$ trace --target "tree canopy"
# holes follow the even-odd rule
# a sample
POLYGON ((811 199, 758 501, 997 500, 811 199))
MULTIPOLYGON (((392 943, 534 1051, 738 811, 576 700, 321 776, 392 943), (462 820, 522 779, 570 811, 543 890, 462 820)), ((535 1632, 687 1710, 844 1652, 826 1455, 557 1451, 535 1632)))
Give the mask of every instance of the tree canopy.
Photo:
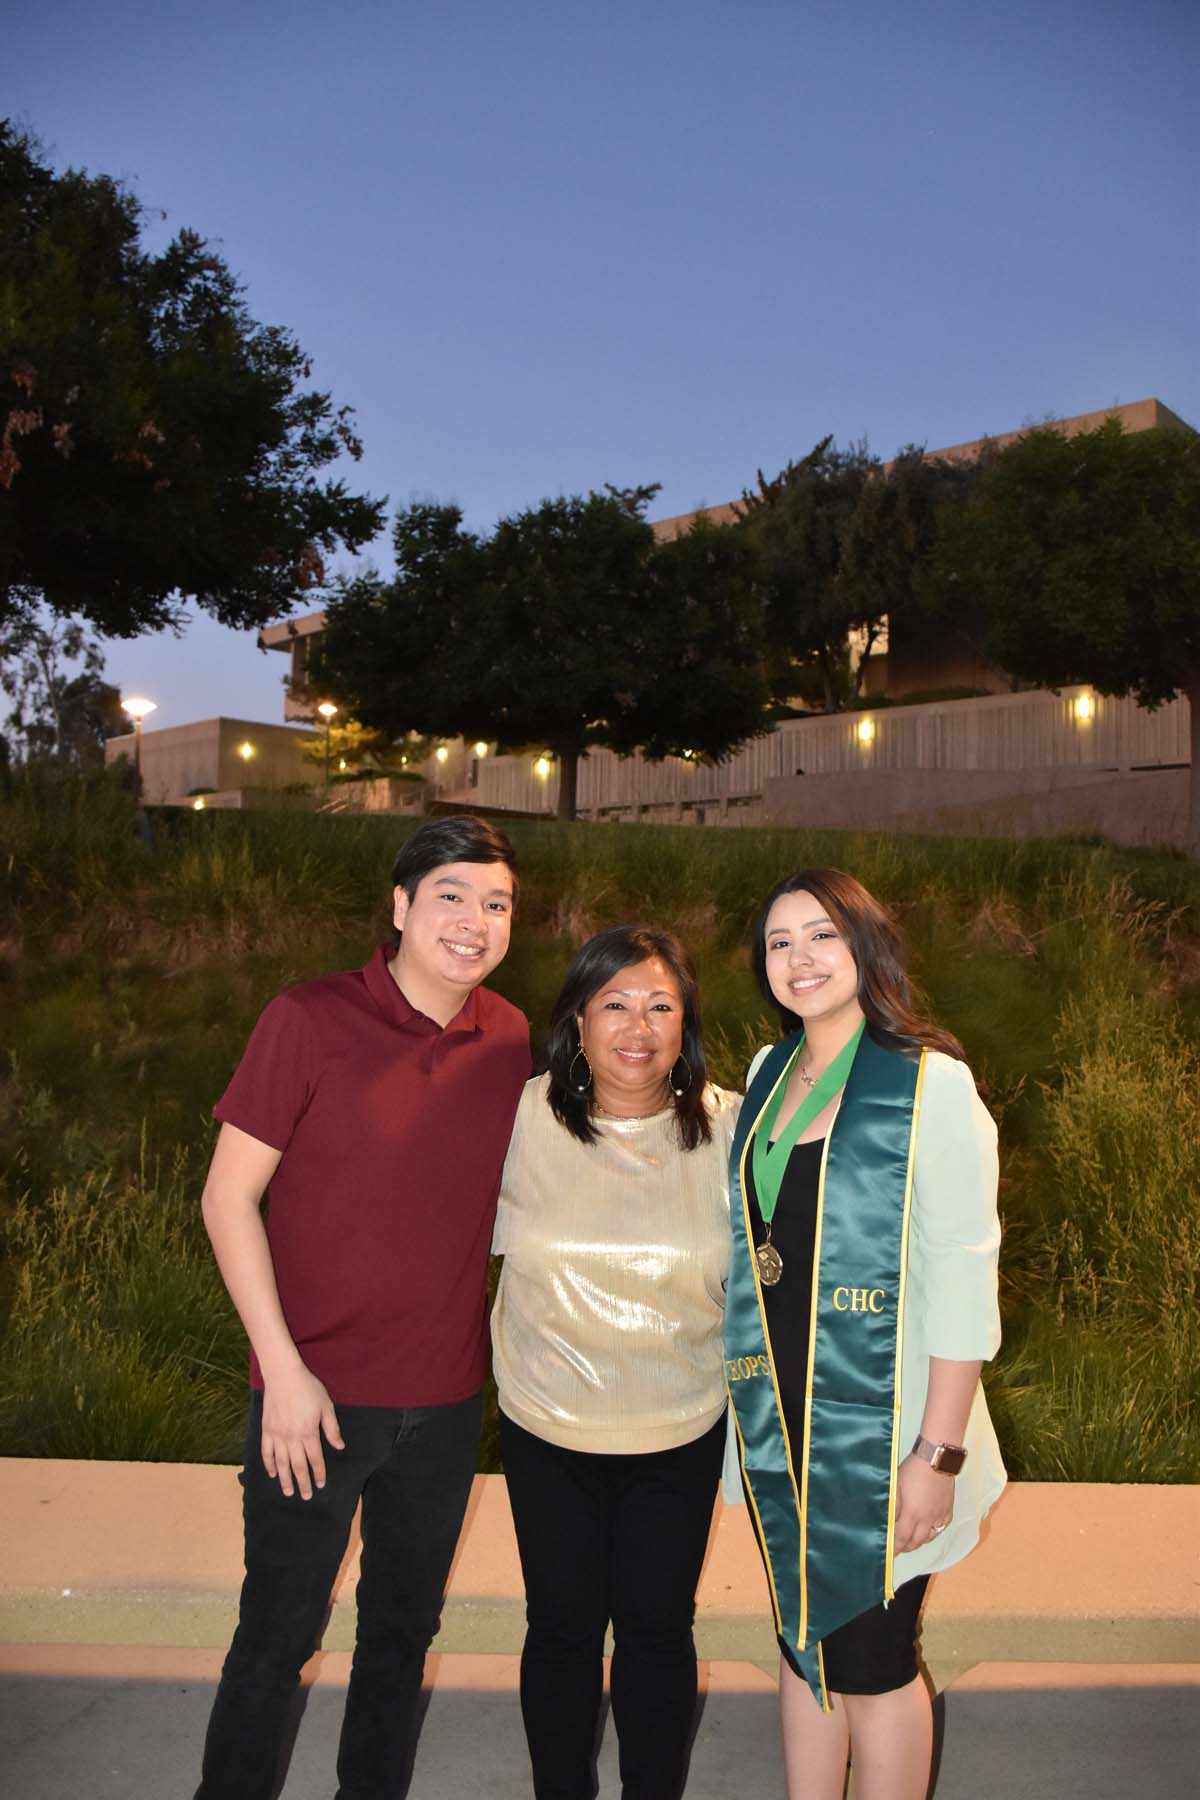
POLYGON ((592 744, 659 757, 678 753, 715 761, 764 727, 761 613, 741 574, 745 551, 733 530, 705 524, 675 543, 657 545, 644 513, 657 488, 613 489, 551 499, 501 520, 488 537, 464 530, 459 507, 427 502, 400 511, 395 527, 396 574, 390 582, 374 577, 345 582, 333 596, 311 679, 345 702, 365 724, 393 732, 494 739, 513 747, 534 742, 552 749, 559 763, 559 814, 574 817, 579 759, 592 744))
POLYGON ((41 600, 58 615, 78 615, 108 636, 127 637, 175 623, 181 598, 191 597, 230 626, 257 626, 286 612, 324 577, 324 558, 340 546, 356 550, 383 528, 383 506, 320 474, 342 454, 361 455, 349 408, 335 408, 329 394, 308 387, 310 363, 288 330, 255 322, 230 269, 200 236, 182 229, 159 255, 143 246, 144 209, 134 195, 108 176, 50 169, 32 139, 0 121, 0 621, 26 612, 41 600))
POLYGON ((826 711, 837 711, 858 696, 869 655, 890 621, 917 615, 916 575, 936 538, 938 514, 949 498, 958 497, 971 477, 969 469, 927 459, 921 448, 909 446, 886 468, 862 442, 841 450, 826 436, 806 455, 769 480, 759 470, 756 489, 744 491, 738 508, 740 525, 751 547, 756 580, 760 583, 768 621, 773 689, 780 700, 797 694, 820 699, 826 711), (851 634, 858 635, 859 657, 852 666, 851 634))
POLYGON ((992 663, 1042 687, 1087 682, 1103 694, 1133 695, 1149 709, 1183 693, 1190 701, 1192 745, 1190 851, 1200 855, 1200 436, 1168 426, 1128 435, 1115 417, 1090 432, 1067 438, 1052 426, 1032 430, 985 461, 967 504, 946 514, 924 578, 926 596, 932 607, 950 610, 966 599, 979 620, 984 652, 992 663))
POLYGON ((78 767, 100 761, 105 739, 129 729, 117 689, 103 679, 103 656, 100 645, 79 621, 59 619, 41 612, 29 612, 0 624, 0 689, 11 704, 0 726, 0 767, 7 769, 14 763, 50 760, 78 767))
POLYGON ((782 700, 806 687, 805 677, 813 675, 826 711, 838 710, 857 690, 861 668, 884 624, 887 605, 852 560, 852 540, 868 486, 878 475, 880 463, 860 444, 841 451, 827 435, 804 457, 768 480, 759 470, 756 490, 744 490, 739 506, 739 525, 751 545, 767 616, 773 691, 782 700), (858 671, 851 672, 848 640, 852 630, 862 632, 864 648, 858 671))

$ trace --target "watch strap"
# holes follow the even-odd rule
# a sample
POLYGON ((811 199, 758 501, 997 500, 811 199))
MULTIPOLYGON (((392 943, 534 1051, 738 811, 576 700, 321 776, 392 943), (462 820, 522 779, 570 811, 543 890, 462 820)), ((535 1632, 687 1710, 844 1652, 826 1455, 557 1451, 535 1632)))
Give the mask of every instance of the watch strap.
POLYGON ((959 1473, 968 1457, 966 1447, 943 1442, 933 1442, 919 1433, 912 1447, 912 1453, 927 1461, 934 1469, 952 1476, 959 1473))

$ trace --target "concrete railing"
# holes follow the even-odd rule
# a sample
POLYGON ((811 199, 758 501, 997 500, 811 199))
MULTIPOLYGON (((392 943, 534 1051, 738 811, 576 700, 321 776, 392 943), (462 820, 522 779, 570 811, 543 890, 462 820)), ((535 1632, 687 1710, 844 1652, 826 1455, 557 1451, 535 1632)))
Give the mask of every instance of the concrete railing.
MULTIPOLYGON (((578 810, 582 818, 694 818, 701 810, 706 820, 728 822, 755 817, 771 785, 797 776, 891 775, 897 772, 1112 772, 1178 768, 1189 763, 1189 707, 1182 697, 1150 714, 1130 699, 1111 699, 1079 686, 1052 693, 1039 691, 790 720, 714 767, 680 757, 649 764, 637 753, 625 759, 603 749, 591 751, 579 767, 578 810)), ((443 762, 427 762, 423 772, 440 797, 520 812, 553 812, 557 801, 557 769, 539 769, 536 755, 476 757, 472 747, 448 744, 443 762)))
MULTIPOLYGON (((995 1508, 978 1551, 933 1582, 922 1628, 925 1662, 940 1687, 979 1663, 1186 1663, 1200 1661, 1200 1488, 1017 1483, 995 1508)), ((240 1491, 233 1468, 12 1459, 0 1463, 0 1642, 21 1645, 225 1646, 232 1631, 241 1572, 240 1491)), ((479 1476, 451 1580, 438 1648, 450 1653, 513 1654, 520 1648, 524 1615, 519 1565, 503 1477, 479 1476)), ((697 1646, 705 1659, 750 1662, 770 1672, 777 1663, 763 1572, 744 1508, 718 1505, 698 1599, 697 1646)), ((325 1647, 342 1650, 352 1643, 358 1544, 353 1543, 340 1572, 325 1647)))

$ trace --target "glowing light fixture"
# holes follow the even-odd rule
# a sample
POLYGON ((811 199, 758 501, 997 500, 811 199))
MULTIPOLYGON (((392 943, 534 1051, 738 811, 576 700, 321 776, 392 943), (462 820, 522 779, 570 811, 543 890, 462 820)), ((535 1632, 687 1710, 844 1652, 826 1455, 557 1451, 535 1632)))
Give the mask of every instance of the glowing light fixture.
POLYGON ((535 775, 542 780, 548 779, 552 766, 550 758, 545 755, 541 755, 535 761, 533 766, 535 775))
POLYGON ((192 804, 192 809, 198 812, 206 809, 206 803, 204 797, 197 797, 192 804))
POLYGON ((443 764, 447 761, 449 753, 447 746, 443 745, 439 745, 436 750, 435 755, 439 764, 443 764))
POLYGON ((319 703, 316 710, 327 722, 332 720, 339 710, 336 705, 328 701, 324 701, 319 703))
POLYGON ((488 744, 481 740, 474 743, 473 748, 473 753, 477 758, 482 759, 488 754, 488 744))
POLYGON ((257 753, 256 748, 249 740, 241 742, 237 749, 237 753, 244 762, 248 762, 254 758, 257 753))
POLYGON ((876 728, 874 720, 869 717, 864 717, 857 723, 856 734, 859 742, 864 745, 870 744, 876 736, 876 728))
POLYGON ((140 801, 142 793, 141 770, 141 746, 142 720, 156 709, 156 703, 146 698, 135 696, 122 701, 122 708, 133 721, 135 741, 134 750, 134 796, 140 801))
POLYGON ((1089 693, 1084 693, 1077 696, 1073 703, 1073 709, 1076 720, 1081 723, 1091 721, 1095 713, 1095 704, 1094 697, 1089 693))

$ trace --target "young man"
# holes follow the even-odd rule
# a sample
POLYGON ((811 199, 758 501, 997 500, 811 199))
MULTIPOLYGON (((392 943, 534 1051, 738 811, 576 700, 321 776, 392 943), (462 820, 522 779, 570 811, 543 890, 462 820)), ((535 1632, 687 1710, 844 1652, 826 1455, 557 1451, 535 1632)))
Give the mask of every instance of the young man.
POLYGON ((513 1006, 480 985, 507 951, 516 880, 510 843, 487 822, 459 815, 423 824, 402 847, 393 870, 396 951, 379 949, 364 969, 301 983, 267 1005, 232 1081, 214 1110, 222 1126, 203 1198, 204 1216, 222 1274, 250 1338, 252 1394, 243 1472, 246 1573, 237 1628, 210 1717, 198 1800, 268 1800, 300 1670, 317 1645, 359 1498, 363 1541, 356 1646, 338 1756, 338 1800, 382 1800, 401 1791, 416 1703, 475 1469, 485 1362, 486 1267, 503 1159, 530 1060, 527 1021, 513 1006), (269 1221, 264 1225, 259 1202, 270 1185, 269 1221))

